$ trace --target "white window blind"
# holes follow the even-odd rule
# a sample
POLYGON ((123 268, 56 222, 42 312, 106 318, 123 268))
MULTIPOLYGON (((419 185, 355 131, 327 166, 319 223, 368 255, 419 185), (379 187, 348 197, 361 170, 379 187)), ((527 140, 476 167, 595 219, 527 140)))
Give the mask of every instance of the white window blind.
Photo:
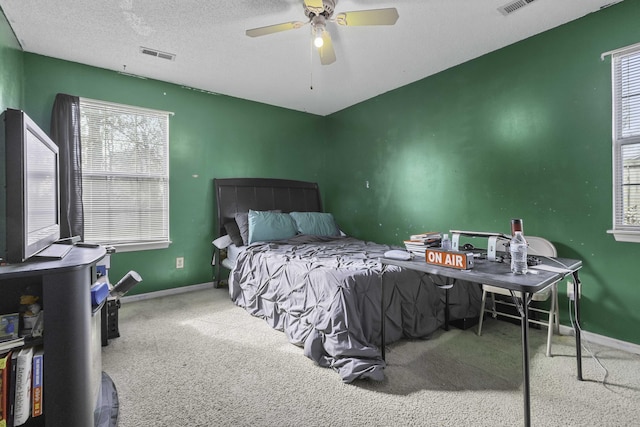
POLYGON ((166 247, 169 242, 169 171, 168 167, 169 123, 169 113, 81 98, 80 103, 82 162, 83 205, 85 217, 84 234, 85 241, 132 249, 166 247))
POLYGON ((610 232, 614 234, 616 240, 625 241, 640 242, 640 45, 634 46, 612 52, 613 136, 613 191, 614 195, 613 218, 613 228, 610 232))

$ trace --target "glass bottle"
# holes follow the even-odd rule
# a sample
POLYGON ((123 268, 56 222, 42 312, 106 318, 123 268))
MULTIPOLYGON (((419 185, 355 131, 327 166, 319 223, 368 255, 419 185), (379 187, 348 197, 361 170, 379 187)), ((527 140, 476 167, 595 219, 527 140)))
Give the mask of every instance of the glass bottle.
POLYGON ((510 241, 511 271, 515 274, 526 274, 528 269, 527 262, 527 243, 523 234, 522 219, 512 219, 511 221, 512 237, 510 241))
POLYGON ((451 246, 451 241, 448 234, 443 234, 443 236, 441 242, 441 249, 448 251, 451 250, 452 244, 451 246))

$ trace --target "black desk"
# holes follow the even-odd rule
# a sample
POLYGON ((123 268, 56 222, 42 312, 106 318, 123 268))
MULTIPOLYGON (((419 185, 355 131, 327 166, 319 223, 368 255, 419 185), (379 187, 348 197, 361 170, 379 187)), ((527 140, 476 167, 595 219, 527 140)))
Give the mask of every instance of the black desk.
POLYGON ((562 258, 548 258, 541 257, 543 264, 530 269, 526 275, 516 275, 511 273, 509 264, 489 261, 485 259, 475 259, 473 269, 467 270, 461 270, 428 264, 422 259, 415 259, 406 261, 384 258, 379 259, 383 266, 381 283, 381 352, 383 360, 385 359, 385 331, 386 309, 384 302, 384 281, 386 266, 391 265, 414 270, 455 280, 463 280, 490 285, 510 290, 521 317, 523 366, 524 426, 530 426, 530 385, 529 362, 529 332, 528 307, 532 299, 533 294, 544 290, 571 274, 573 276, 575 293, 575 309, 574 332, 576 341, 577 379, 582 381, 581 350, 579 293, 580 285, 578 271, 582 266, 582 261, 562 258))

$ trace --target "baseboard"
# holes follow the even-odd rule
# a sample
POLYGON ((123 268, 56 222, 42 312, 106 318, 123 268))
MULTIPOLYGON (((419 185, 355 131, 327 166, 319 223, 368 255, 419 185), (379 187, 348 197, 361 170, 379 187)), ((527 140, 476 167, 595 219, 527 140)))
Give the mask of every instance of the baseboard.
POLYGON ((125 296, 119 299, 123 303, 138 301, 156 298, 190 292, 209 288, 213 288, 213 281, 204 283, 180 287, 163 290, 159 291, 151 292, 129 296, 125 296))
MULTIPOLYGON (((581 337, 586 341, 596 344, 602 345, 616 349, 625 351, 636 354, 640 354, 640 345, 619 340, 605 336, 582 330, 581 337)), ((568 335, 573 336, 574 334, 573 328, 565 325, 560 325, 559 331, 561 335, 568 335)))

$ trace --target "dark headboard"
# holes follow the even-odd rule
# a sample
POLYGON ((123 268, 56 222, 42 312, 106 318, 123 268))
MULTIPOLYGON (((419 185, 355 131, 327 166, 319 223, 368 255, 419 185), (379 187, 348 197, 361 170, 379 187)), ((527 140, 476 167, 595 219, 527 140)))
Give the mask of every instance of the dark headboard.
POLYGON ((246 212, 250 209, 255 210, 280 210, 284 212, 322 212, 321 199, 317 183, 291 180, 264 178, 226 178, 222 179, 214 179, 217 207, 218 231, 220 236, 226 234, 224 224, 235 219, 235 213, 240 212, 246 212))

